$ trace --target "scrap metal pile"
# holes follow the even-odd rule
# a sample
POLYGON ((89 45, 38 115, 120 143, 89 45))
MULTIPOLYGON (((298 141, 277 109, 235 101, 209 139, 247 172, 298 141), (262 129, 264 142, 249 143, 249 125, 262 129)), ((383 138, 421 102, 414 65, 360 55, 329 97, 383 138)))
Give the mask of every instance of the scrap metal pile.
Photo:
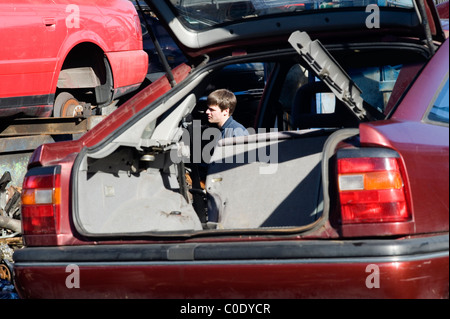
POLYGON ((12 281, 12 265, 13 259, 12 257, 15 249, 20 249, 23 245, 22 238, 21 219, 21 188, 7 185, 11 182, 11 176, 9 172, 5 172, 0 179, 0 299, 8 298, 9 299, 15 297, 14 288, 12 281))
POLYGON ((2 228, 2 236, 8 235, 13 236, 13 234, 21 234, 20 209, 21 209, 20 204, 21 199, 20 188, 12 186, 6 188, 11 181, 11 176, 9 172, 5 172, 0 179, 0 228, 2 228))

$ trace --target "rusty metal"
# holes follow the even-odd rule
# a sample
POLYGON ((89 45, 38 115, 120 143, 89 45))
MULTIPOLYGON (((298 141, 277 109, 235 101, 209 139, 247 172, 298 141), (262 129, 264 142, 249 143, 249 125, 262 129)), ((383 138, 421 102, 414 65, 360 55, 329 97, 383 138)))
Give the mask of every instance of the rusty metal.
POLYGON ((88 123, 87 119, 75 118, 39 118, 35 119, 17 119, 13 121, 0 124, 0 137, 24 136, 37 135, 50 135, 73 134, 85 133, 88 129, 88 123))
POLYGON ((18 136, 12 137, 0 138, 0 149, 2 154, 6 153, 17 152, 32 150, 36 149, 38 146, 47 143, 51 143, 55 140, 49 135, 36 135, 34 136, 18 136))
POLYGON ((12 177, 11 185, 20 186, 27 169, 28 161, 33 151, 39 146, 43 144, 52 143, 58 140, 71 140, 79 138, 85 133, 95 124, 94 119, 70 118, 22 118, 10 120, 2 120, 0 123, 0 176, 5 172, 10 172, 12 177))

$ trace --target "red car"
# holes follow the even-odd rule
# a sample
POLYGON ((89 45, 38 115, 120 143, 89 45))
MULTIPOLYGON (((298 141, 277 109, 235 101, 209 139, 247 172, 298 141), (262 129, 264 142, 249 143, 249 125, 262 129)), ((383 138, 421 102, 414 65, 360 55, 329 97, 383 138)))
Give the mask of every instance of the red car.
MULTIPOLYGON (((189 58, 190 66, 182 64, 131 98, 78 140, 41 145, 31 157, 22 190, 22 223, 25 248, 14 252, 14 275, 16 288, 21 298, 444 298, 449 298, 449 129, 448 80, 449 41, 445 39, 433 2, 420 0, 374 6, 370 1, 344 1, 331 7, 307 6, 287 12, 284 7, 292 1, 220 1, 146 1, 189 58), (249 135, 216 140, 217 131, 205 118, 205 97, 213 90, 233 85, 242 73, 227 73, 229 84, 222 80, 223 70, 255 63, 264 64, 264 91, 257 95, 249 80, 247 89, 235 92, 239 102, 232 117, 249 129, 249 135)), ((240 309, 221 307, 223 313, 240 309)), ((184 309, 170 309, 178 314, 184 309)))
POLYGON ((89 1, 85 0, 68 1, 56 0, 45 0, 38 3, 25 0, 15 0, 0 2, 0 40, 3 45, 0 48, 0 117, 19 116, 36 117, 87 116, 94 112, 101 114, 101 108, 129 92, 136 90, 144 80, 148 66, 148 55, 143 51, 142 34, 140 21, 132 2, 125 0, 108 1, 104 0, 89 1))

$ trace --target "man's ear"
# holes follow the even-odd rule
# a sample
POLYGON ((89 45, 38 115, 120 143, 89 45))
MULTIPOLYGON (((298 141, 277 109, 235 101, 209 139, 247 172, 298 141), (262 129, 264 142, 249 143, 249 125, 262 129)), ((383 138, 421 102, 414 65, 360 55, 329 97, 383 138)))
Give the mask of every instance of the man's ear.
POLYGON ((223 110, 224 115, 228 117, 230 116, 230 109, 229 108, 225 108, 227 109, 223 110))

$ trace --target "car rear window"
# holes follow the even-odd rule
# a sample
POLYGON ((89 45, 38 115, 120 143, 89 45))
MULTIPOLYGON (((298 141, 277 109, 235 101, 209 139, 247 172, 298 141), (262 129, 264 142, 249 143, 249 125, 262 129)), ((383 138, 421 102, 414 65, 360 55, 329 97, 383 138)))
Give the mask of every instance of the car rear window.
POLYGON ((449 79, 447 78, 446 82, 442 87, 437 98, 433 104, 428 114, 428 121, 443 123, 449 125, 449 79))
POLYGON ((189 28, 197 30, 202 30, 211 28, 224 23, 235 22, 240 20, 261 17, 261 16, 287 14, 291 12, 302 11, 328 10, 357 7, 365 8, 369 5, 376 5, 380 7, 392 7, 406 9, 414 9, 413 0, 340 0, 326 1, 308 0, 304 1, 292 0, 217 0, 213 1, 209 0, 170 0, 174 9, 189 28))

